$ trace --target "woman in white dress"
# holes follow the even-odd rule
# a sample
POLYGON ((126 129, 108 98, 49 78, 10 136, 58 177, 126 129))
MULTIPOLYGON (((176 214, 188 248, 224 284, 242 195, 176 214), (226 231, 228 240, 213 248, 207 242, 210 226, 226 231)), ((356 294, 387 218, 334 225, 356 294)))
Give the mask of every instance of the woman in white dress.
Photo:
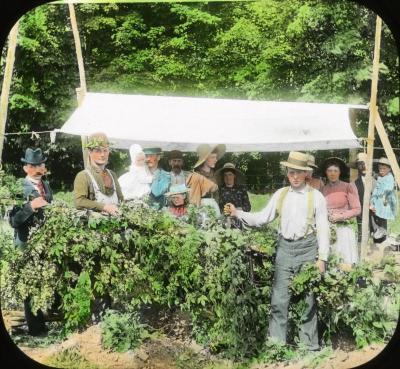
POLYGON ((122 175, 118 180, 120 184, 123 195, 125 200, 142 199, 147 196, 150 192, 150 188, 153 178, 145 163, 145 155, 143 151, 141 146, 137 144, 132 144, 129 150, 131 159, 131 165, 128 172, 122 175))

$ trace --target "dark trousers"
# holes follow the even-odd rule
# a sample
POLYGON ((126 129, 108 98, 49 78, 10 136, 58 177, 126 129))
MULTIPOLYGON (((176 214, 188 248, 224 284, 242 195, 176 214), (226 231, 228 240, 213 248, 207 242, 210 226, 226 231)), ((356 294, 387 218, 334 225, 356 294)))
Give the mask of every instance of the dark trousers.
POLYGON ((108 293, 102 296, 96 296, 92 304, 92 313, 91 318, 93 323, 96 324, 100 322, 102 317, 107 309, 111 308, 112 300, 108 293))
MULTIPOLYGON (((289 288, 293 276, 297 274, 305 263, 315 263, 317 252, 317 241, 315 236, 311 235, 304 239, 290 242, 280 237, 278 241, 273 285, 271 301, 271 314, 269 328, 269 335, 272 339, 286 343, 288 319, 288 309, 291 296, 291 292, 289 288)), ((307 305, 302 317, 302 325, 300 328, 300 342, 311 350, 319 349, 316 304, 314 295, 311 293, 306 296, 305 300, 307 305)))
POLYGON ((387 236, 387 219, 384 219, 374 215, 372 221, 373 226, 374 230, 374 234, 373 239, 374 237, 374 243, 381 243, 386 240, 387 236))
POLYGON ((31 297, 29 297, 24 300, 24 310, 25 318, 27 323, 28 329, 29 334, 35 336, 45 332, 46 330, 45 322, 44 318, 43 313, 40 309, 37 311, 36 315, 32 313, 31 306, 31 297))

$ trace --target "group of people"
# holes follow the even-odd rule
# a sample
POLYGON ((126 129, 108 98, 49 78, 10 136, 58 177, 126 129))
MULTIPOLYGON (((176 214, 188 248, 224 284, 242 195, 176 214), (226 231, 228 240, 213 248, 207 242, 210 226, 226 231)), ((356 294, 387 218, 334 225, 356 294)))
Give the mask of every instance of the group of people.
MULTIPOLYGON (((354 184, 343 181, 349 167, 340 159, 332 156, 323 162, 320 173, 312 155, 300 152, 290 152, 287 160, 280 163, 283 167, 289 184, 274 193, 265 208, 258 212, 250 213, 251 206, 245 184, 245 176, 231 163, 226 163, 219 171, 214 168, 225 152, 225 145, 200 145, 197 150, 198 159, 191 171, 183 170, 184 160, 182 152, 175 150, 169 152, 168 158, 171 172, 159 168, 161 148, 142 148, 138 145, 132 145, 130 149, 131 163, 129 171, 118 178, 114 172, 106 168, 109 156, 109 143, 105 134, 97 133, 88 137, 89 166, 77 174, 74 183, 74 201, 77 209, 87 209, 117 216, 120 212, 119 204, 124 200, 144 199, 157 209, 166 211, 177 218, 186 215, 188 203, 197 206, 212 206, 217 215, 222 214, 233 220, 233 225, 239 228, 246 226, 258 227, 279 218, 278 241, 271 301, 271 312, 269 337, 278 341, 286 342, 288 311, 290 296, 289 282, 305 263, 314 262, 322 274, 325 270, 327 259, 331 250, 339 255, 345 263, 352 265, 358 262, 357 240, 354 230, 349 223, 349 219, 357 219, 360 227, 363 198, 365 169, 365 155, 359 154, 353 165, 357 167, 359 175, 354 184), (336 225, 336 240, 334 244, 330 244, 330 223, 336 225)), ((23 162, 26 175, 24 182, 24 195, 28 202, 22 207, 16 208, 10 215, 11 224, 15 229, 15 243, 23 246, 27 241, 30 227, 39 219, 43 219, 43 208, 52 201, 51 189, 47 181, 42 180, 45 170, 45 160, 41 150, 27 148, 23 162)), ((394 180, 388 159, 382 158, 378 160, 379 176, 375 182, 371 198, 371 224, 376 242, 382 241, 387 233, 387 220, 395 217, 397 207, 394 180)), ((304 312, 300 334, 301 342, 311 350, 319 350, 315 297, 311 293, 306 297, 307 307, 304 312)), ((30 310, 30 297, 25 300, 25 312, 30 334, 38 334, 44 329, 44 319, 40 311, 35 316, 30 310)))

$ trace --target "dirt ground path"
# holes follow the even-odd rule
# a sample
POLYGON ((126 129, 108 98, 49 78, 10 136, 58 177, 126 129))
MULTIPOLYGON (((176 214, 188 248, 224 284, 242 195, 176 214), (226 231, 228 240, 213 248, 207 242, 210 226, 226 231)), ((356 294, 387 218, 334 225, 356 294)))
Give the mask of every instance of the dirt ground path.
MULTIPOLYGON (((125 353, 117 353, 104 350, 101 345, 101 334, 99 325, 95 325, 81 333, 76 333, 70 336, 66 341, 43 348, 38 348, 20 347, 25 353, 33 359, 41 363, 45 363, 56 354, 68 349, 75 349, 89 362, 97 364, 100 368, 125 369, 178 369, 176 359, 179 353, 185 348, 204 356, 202 360, 207 361, 211 359, 200 353, 201 348, 193 343, 189 344, 180 340, 164 337, 152 339, 145 343, 139 348, 133 351, 125 353)), ((383 343, 382 345, 371 345, 360 350, 346 352, 345 350, 336 350, 332 353, 331 357, 324 360, 317 368, 326 369, 340 369, 351 368, 362 364, 370 360, 381 352, 384 347, 383 343)), ((251 367, 253 369, 308 369, 310 361, 308 357, 299 362, 272 364, 256 364, 251 367)), ((233 364, 228 361, 219 361, 218 368, 225 369, 233 368, 233 364)))

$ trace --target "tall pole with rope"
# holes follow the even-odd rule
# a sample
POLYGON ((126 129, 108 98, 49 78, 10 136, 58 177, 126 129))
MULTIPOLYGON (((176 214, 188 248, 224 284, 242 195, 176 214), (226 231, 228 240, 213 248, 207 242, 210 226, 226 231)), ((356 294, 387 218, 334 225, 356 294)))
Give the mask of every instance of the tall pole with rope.
POLYGON ((367 252, 369 233, 369 208, 372 186, 372 175, 373 155, 374 145, 375 123, 378 116, 377 101, 377 94, 379 70, 380 47, 381 41, 381 36, 382 22, 381 18, 377 15, 375 34, 375 41, 373 63, 370 100, 369 109, 369 124, 368 128, 367 151, 366 173, 365 180, 365 186, 363 203, 362 222, 361 256, 361 260, 365 259, 367 252))
POLYGON ((4 145, 5 132, 7 119, 8 107, 9 95, 15 58, 15 53, 17 42, 19 23, 17 22, 13 27, 9 35, 8 49, 6 59, 5 69, 1 92, 0 103, 0 167, 1 169, 3 147, 4 145))
MULTIPOLYGON (((87 91, 85 73, 81 45, 74 6, 72 3, 68 3, 71 25, 73 33, 78 65, 80 81, 80 87, 76 89, 77 94, 78 106, 81 106, 87 91)), ((81 136, 82 147, 83 159, 85 168, 87 168, 89 163, 88 156, 88 151, 86 147, 87 142, 87 138, 85 136, 81 136)))

